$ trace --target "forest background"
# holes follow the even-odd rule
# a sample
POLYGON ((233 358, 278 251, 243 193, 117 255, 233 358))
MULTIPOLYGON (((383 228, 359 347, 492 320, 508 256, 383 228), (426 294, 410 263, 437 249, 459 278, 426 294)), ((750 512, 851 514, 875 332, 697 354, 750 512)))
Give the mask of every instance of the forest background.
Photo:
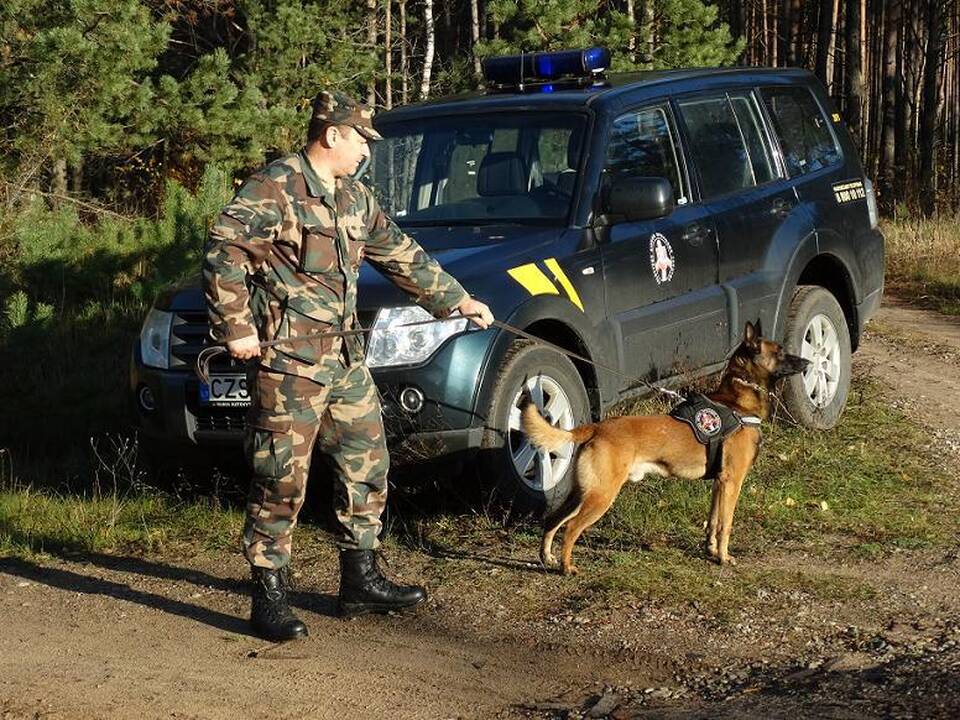
MULTIPOLYGON (((960 202, 960 1, 956 0, 599 0, 167 0, 7 0, 0 9, 0 375, 0 482, 14 477, 70 483, 90 461, 90 441, 125 426, 123 382, 129 349, 146 309, 161 286, 196 270, 209 222, 245 173, 302 144, 311 97, 321 88, 339 88, 384 108, 478 88, 481 58, 502 53, 604 45, 612 50, 614 71, 724 65, 803 66, 819 75, 856 138, 869 176, 875 179, 884 216, 905 223, 940 218, 922 233, 943 233, 943 218, 953 217, 960 202)), ((960 279, 946 289, 960 297, 960 279)))

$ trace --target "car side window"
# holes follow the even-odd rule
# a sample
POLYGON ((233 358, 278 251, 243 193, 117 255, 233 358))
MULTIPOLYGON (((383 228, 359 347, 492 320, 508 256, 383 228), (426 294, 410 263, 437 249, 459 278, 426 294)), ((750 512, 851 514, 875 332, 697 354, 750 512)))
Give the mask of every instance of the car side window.
POLYGON ((675 131, 668 110, 664 107, 659 106, 632 111, 617 118, 613 124, 607 150, 606 171, 611 181, 624 177, 652 177, 665 178, 671 183, 676 204, 681 205, 689 201, 681 170, 675 131))
POLYGON ((762 95, 780 142, 787 171, 792 178, 838 163, 841 156, 827 119, 809 89, 801 87, 763 88, 762 95))
POLYGON ((680 100, 678 104, 689 135, 691 153, 700 175, 702 199, 706 200, 754 186, 758 183, 741 126, 729 99, 724 95, 707 98, 693 98, 680 100))

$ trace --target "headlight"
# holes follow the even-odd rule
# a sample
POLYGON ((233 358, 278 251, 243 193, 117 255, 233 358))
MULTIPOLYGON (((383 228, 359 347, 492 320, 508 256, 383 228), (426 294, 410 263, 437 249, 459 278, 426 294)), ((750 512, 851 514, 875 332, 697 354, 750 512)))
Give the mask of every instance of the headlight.
POLYGON ((875 189, 873 184, 868 178, 864 178, 864 184, 865 188, 869 219, 871 226, 871 230, 877 227, 879 218, 878 213, 877 199, 875 189))
POLYGON ((402 327, 407 324, 433 320, 432 316, 420 306, 407 306, 396 308, 383 308, 378 313, 369 340, 366 361, 368 368, 414 364, 426 361, 447 339, 465 330, 468 322, 467 318, 458 317, 439 322, 408 327, 402 327))
POLYGON ((164 369, 169 369, 170 334, 173 316, 171 313, 151 308, 144 321, 140 335, 140 343, 141 357, 145 366, 164 369))

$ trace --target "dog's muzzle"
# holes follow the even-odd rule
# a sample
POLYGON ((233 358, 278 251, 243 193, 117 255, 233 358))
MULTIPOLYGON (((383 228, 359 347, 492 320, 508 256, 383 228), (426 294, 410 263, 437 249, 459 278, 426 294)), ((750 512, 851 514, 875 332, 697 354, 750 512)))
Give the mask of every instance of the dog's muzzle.
POLYGON ((786 355, 783 360, 779 362, 774 374, 775 377, 780 378, 792 375, 805 371, 810 364, 809 360, 793 355, 786 355))

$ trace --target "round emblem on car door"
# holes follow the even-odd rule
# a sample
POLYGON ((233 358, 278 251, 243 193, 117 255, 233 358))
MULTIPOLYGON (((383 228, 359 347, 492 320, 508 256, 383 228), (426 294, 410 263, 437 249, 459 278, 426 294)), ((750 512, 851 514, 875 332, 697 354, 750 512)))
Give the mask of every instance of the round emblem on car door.
POLYGON ((649 249, 651 268, 655 279, 658 285, 670 282, 674 274, 675 262, 673 249, 666 237, 659 233, 653 233, 650 238, 649 249))

